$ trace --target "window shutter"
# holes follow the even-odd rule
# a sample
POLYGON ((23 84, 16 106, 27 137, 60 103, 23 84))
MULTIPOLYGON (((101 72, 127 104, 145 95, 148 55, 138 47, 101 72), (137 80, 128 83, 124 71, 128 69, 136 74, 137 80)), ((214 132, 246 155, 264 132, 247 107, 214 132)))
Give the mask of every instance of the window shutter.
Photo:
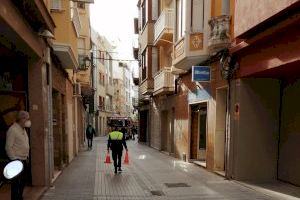
POLYGON ((52 5, 51 9, 54 10, 61 10, 62 9, 61 0, 52 0, 52 5))

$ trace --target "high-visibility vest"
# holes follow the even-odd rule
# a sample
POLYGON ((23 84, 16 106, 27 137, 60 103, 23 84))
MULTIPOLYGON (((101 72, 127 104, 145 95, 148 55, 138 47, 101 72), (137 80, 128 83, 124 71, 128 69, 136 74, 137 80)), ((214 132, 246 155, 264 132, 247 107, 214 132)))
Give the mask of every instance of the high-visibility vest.
POLYGON ((111 140, 122 140, 123 138, 123 133, 118 131, 112 131, 114 132, 110 132, 109 135, 111 140))

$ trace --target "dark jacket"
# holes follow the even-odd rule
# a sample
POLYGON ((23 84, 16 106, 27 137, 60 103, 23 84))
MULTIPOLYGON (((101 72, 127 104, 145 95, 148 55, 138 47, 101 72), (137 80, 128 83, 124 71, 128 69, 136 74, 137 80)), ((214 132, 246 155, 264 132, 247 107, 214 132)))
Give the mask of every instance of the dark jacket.
POLYGON ((126 150, 127 148, 127 147, 125 139, 125 135, 121 132, 117 131, 112 131, 114 132, 110 132, 109 134, 107 146, 107 150, 111 149, 113 151, 121 151, 123 150, 123 146, 124 146, 126 150))
POLYGON ((88 126, 86 129, 86 136, 88 139, 92 139, 93 137, 96 133, 95 134, 95 130, 92 126, 88 126))

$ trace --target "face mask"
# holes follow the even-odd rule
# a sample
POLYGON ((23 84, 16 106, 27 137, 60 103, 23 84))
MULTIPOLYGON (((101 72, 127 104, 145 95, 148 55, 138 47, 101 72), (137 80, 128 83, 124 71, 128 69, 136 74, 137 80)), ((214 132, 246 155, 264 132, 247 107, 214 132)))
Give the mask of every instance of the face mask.
POLYGON ((30 128, 31 126, 31 121, 29 120, 27 120, 24 125, 25 127, 30 128))

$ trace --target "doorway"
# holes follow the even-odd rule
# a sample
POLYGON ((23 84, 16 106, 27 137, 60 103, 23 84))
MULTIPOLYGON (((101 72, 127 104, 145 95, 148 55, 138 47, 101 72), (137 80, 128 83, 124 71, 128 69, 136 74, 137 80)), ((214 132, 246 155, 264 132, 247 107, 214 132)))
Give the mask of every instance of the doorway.
POLYGON ((148 110, 144 110, 146 111, 142 111, 140 112, 140 116, 139 123, 140 121, 139 128, 139 142, 147 142, 147 138, 148 122, 148 110))
POLYGON ((161 112, 161 151, 169 151, 168 147, 169 135, 170 130, 169 126, 168 111, 167 112, 166 110, 161 112))
POLYGON ((200 161, 201 163, 199 164, 206 166, 206 159, 207 139, 207 102, 203 102, 205 103, 202 103, 191 105, 191 129, 190 150, 190 159, 196 161, 200 161))
POLYGON ((65 130, 65 117, 64 106, 65 108, 64 102, 64 98, 62 94, 55 90, 52 91, 53 112, 53 144, 54 150, 53 148, 54 156, 54 179, 60 170, 61 171, 63 167, 67 161, 66 156, 66 148, 65 144, 66 139, 65 130))

